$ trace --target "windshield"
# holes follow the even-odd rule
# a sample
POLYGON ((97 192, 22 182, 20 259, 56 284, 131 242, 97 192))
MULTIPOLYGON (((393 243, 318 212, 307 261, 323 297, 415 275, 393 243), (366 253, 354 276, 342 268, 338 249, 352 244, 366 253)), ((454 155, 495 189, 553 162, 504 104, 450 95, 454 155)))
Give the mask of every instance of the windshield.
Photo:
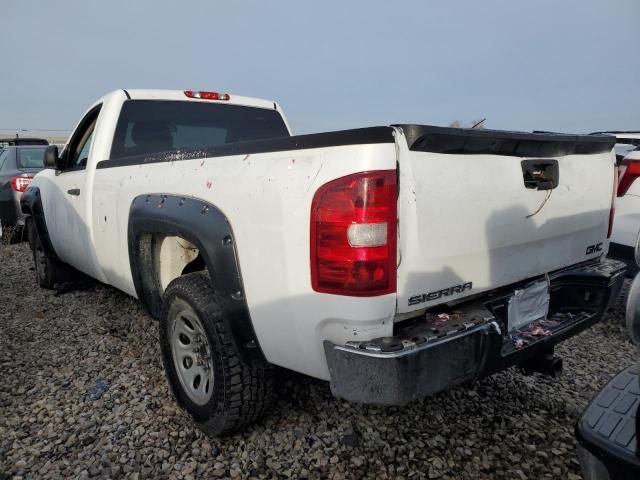
POLYGON ((44 169, 44 155, 46 148, 42 148, 17 148, 16 153, 17 167, 20 169, 44 169))
POLYGON ((132 100, 124 103, 116 129, 111 154, 112 159, 128 156, 148 154, 174 150, 205 149, 229 143, 290 136, 281 115, 275 110, 227 104, 196 102, 143 100, 132 100))

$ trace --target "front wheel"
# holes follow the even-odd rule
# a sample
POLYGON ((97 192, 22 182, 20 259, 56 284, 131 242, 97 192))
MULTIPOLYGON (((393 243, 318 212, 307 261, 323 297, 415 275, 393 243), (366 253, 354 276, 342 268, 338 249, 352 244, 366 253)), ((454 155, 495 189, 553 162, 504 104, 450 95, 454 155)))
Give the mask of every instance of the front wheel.
POLYGON ((270 404, 273 390, 272 370, 249 364, 242 360, 225 326, 217 297, 205 273, 197 272, 179 277, 170 283, 163 296, 164 314, 159 324, 161 349, 167 378, 176 400, 194 419, 205 433, 214 436, 230 433, 258 420, 270 404))

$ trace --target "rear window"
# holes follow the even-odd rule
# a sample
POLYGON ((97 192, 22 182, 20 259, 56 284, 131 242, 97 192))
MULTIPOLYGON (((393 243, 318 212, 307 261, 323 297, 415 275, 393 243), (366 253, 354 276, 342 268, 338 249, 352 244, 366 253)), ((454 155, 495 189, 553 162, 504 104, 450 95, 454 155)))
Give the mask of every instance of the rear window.
POLYGON ((134 155, 141 155, 174 150, 204 149, 230 143, 290 136, 286 126, 280 114, 275 110, 226 104, 194 102, 143 100, 132 100, 124 103, 117 125, 110 158, 119 158, 134 155))
POLYGON ((0 170, 2 170, 6 161, 6 160, 8 157, 8 150, 4 150, 1 146, 0 149, 0 170))
POLYGON ((20 169, 26 168, 27 169, 44 169, 44 155, 46 148, 17 148, 16 153, 17 167, 20 169))

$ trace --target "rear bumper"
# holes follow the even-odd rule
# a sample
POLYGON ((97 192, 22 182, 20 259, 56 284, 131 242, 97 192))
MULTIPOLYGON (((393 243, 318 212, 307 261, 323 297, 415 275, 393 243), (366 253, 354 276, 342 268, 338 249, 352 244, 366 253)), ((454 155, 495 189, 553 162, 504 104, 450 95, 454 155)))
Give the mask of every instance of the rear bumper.
POLYGON ((625 267, 623 263, 608 259, 600 262, 568 268, 550 275, 551 297, 549 311, 550 336, 530 338, 525 346, 517 349, 507 333, 506 305, 514 290, 523 284, 506 288, 465 305, 456 306, 458 320, 449 326, 437 328, 424 317, 398 324, 393 337, 336 345, 325 340, 324 346, 331 378, 331 388, 334 395, 352 401, 388 405, 403 405, 413 400, 439 392, 459 383, 489 375, 552 351, 554 345, 582 331, 600 320, 606 310, 619 293, 623 283, 625 267))
POLYGON ((21 192, 10 191, 9 194, 8 200, 0 203, 0 219, 4 227, 11 227, 16 226, 20 227, 24 226, 25 218, 21 210, 20 204, 21 192))

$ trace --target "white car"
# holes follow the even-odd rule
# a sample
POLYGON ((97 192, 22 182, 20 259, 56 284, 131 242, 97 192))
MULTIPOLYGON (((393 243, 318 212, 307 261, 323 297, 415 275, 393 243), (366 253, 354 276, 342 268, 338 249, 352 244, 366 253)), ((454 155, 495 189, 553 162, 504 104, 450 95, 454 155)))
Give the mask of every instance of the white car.
POLYGON ((562 364, 553 354, 554 345, 596 323, 622 286, 624 264, 606 258, 616 168, 612 137, 469 130, 406 124, 292 136, 276 102, 213 92, 138 90, 118 90, 97 101, 85 114, 60 155, 55 145, 46 150, 46 169, 35 177, 22 198, 39 284, 48 289, 77 270, 137 298, 159 324, 162 354, 168 380, 177 400, 209 435, 223 434, 255 421, 268 407, 275 365, 328 381, 335 396, 354 401, 396 406, 517 364, 529 371, 557 372, 562 364))
POLYGON ((634 276, 638 271, 638 266, 634 255, 637 238, 640 227, 640 181, 635 181, 640 175, 640 131, 628 131, 624 132, 597 132, 616 136, 615 152, 619 168, 617 197, 615 204, 615 212, 613 228, 608 256, 624 261, 627 265, 627 276, 634 276))

